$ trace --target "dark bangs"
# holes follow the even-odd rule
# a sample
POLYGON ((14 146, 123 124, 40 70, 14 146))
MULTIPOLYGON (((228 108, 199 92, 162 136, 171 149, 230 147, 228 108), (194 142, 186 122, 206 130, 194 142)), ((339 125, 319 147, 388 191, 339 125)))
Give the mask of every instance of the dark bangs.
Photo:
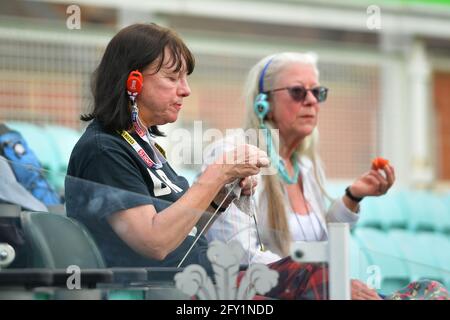
MULTIPOLYGON (((115 131, 128 130, 132 128, 131 115, 128 96, 126 92, 126 83, 129 73, 134 70, 143 71, 148 65, 157 64, 156 73, 163 67, 165 55, 165 48, 169 51, 170 59, 165 66, 177 72, 182 71, 184 62, 187 74, 191 74, 194 70, 195 62, 193 55, 178 35, 170 29, 153 24, 135 24, 127 27, 118 32, 109 43, 98 67, 93 74, 91 86, 94 100, 92 113, 81 115, 81 120, 86 121, 97 119, 108 131, 115 131)), ((164 136, 157 126, 151 126, 148 131, 157 136, 164 136)))
POLYGON ((190 51, 184 43, 175 32, 171 30, 167 30, 166 34, 163 36, 162 41, 164 44, 160 53, 160 57, 157 65, 155 73, 159 72, 162 67, 165 60, 166 48, 170 51, 170 59, 165 66, 166 68, 171 69, 176 73, 180 72, 183 67, 183 61, 186 65, 186 71, 189 76, 192 73, 195 67, 195 61, 194 57, 190 51))

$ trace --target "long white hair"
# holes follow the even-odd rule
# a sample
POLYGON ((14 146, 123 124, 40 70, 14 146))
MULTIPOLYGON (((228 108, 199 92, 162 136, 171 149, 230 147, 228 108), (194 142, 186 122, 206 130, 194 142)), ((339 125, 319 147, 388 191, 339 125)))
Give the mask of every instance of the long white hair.
MULTIPOLYGON (((269 91, 275 88, 279 75, 282 70, 290 65, 297 64, 307 64, 312 66, 318 78, 319 74, 317 66, 317 55, 310 53, 283 52, 268 56, 260 60, 249 72, 245 86, 246 122, 245 126, 246 130, 251 129, 258 129, 260 126, 260 121, 254 110, 254 102, 256 97, 260 92, 259 84, 261 75, 265 67, 266 69, 262 81, 263 91, 269 91)), ((271 231, 271 238, 282 254, 288 255, 289 246, 291 239, 288 225, 283 192, 283 186, 277 174, 275 175, 266 175, 263 177, 265 184, 265 194, 267 195, 268 211, 268 225, 271 231)), ((302 143, 297 147, 296 154, 307 157, 312 161, 313 165, 314 174, 320 188, 325 197, 329 198, 325 190, 322 166, 320 158, 317 152, 319 133, 316 126, 311 135, 303 139, 302 143)), ((265 126, 269 129, 277 129, 275 124, 268 119, 264 119, 265 126)), ((272 139, 274 150, 279 150, 277 143, 279 139, 272 139)))

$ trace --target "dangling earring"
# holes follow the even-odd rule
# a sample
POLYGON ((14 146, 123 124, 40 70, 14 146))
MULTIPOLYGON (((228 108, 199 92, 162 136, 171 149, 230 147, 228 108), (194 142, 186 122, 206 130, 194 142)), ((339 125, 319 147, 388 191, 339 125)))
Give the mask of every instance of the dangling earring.
POLYGON ((126 87, 127 85, 127 93, 132 104, 132 121, 133 123, 139 121, 137 104, 136 100, 138 95, 141 93, 143 85, 143 77, 142 73, 138 70, 135 70, 130 72, 128 77, 127 80, 126 87))

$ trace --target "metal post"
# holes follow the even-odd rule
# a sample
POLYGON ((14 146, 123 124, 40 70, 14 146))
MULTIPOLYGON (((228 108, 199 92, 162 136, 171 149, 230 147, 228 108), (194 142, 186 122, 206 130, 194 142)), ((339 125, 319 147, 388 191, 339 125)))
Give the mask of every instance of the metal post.
POLYGON ((331 300, 350 300, 351 296, 350 285, 350 263, 349 250, 350 240, 348 223, 328 223, 329 235, 329 242, 294 242, 290 247, 291 258, 295 261, 305 263, 324 262, 328 262, 329 266, 329 296, 331 300))
POLYGON ((329 296, 331 300, 350 300, 351 296, 350 285, 349 241, 349 225, 346 223, 328 223, 329 237, 328 246, 329 250, 328 254, 329 264, 329 296))

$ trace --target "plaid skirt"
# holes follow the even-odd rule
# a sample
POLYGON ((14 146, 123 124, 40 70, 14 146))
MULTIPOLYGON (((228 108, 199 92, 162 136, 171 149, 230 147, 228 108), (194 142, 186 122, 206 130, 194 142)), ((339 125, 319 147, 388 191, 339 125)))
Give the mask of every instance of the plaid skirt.
MULTIPOLYGON (((265 296, 266 298, 289 300, 324 300, 328 299, 328 269, 326 264, 305 263, 304 264, 294 261, 289 257, 286 257, 268 265, 269 268, 278 272, 279 276, 277 286, 271 289, 265 296)), ((245 271, 241 271, 238 277, 238 286, 245 273, 245 271)), ((258 299, 264 298, 260 296, 256 298, 258 299)))
MULTIPOLYGON (((324 300, 328 299, 328 268, 326 263, 300 263, 293 261, 289 256, 268 265, 269 268, 278 272, 279 276, 277 286, 267 293, 265 297, 274 299, 299 300, 324 300)), ((382 298, 392 300, 449 300, 449 294, 447 290, 443 285, 436 281, 426 280, 420 280, 409 284, 408 286, 389 295, 382 298)), ((238 275, 238 286, 245 272, 245 270, 238 275)))

